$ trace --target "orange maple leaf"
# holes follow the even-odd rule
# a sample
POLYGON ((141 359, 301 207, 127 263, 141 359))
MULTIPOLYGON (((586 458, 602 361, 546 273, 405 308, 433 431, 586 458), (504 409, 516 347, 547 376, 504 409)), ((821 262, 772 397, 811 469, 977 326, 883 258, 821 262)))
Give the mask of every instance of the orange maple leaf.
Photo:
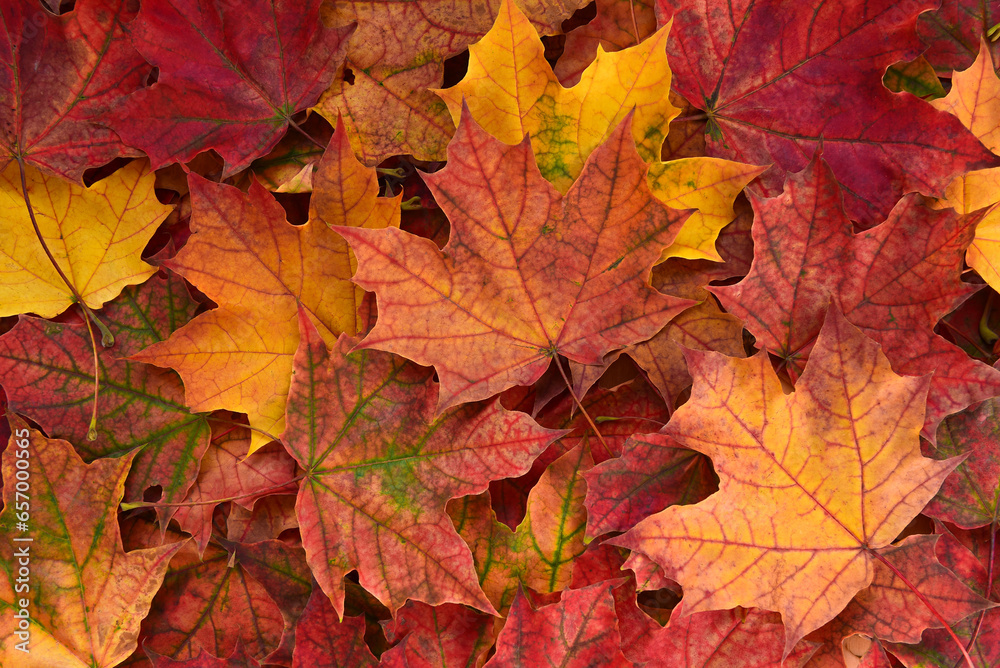
MULTIPOLYGON (((688 351, 688 361, 695 380, 691 400, 679 409, 663 431, 680 444, 711 456, 720 479, 719 492, 693 506, 673 506, 647 519, 613 542, 649 557, 684 588, 685 613, 736 607, 757 607, 781 613, 785 627, 785 655, 803 637, 839 614, 857 593, 871 583, 880 549, 888 546, 929 501, 960 459, 934 461, 921 456, 919 443, 929 379, 896 376, 878 346, 831 308, 807 367, 792 394, 786 396, 765 352, 748 359, 729 358, 717 353, 688 351)), ((625 566, 637 563, 635 554, 625 566)))

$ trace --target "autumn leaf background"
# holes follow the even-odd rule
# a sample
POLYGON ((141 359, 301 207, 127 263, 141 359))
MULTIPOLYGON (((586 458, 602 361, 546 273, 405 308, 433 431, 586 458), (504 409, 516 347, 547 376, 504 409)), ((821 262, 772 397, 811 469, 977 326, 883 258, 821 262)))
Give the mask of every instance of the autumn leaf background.
POLYGON ((0 667, 91 668, 614 666, 808 668, 1000 666, 1000 79, 1000 3, 977 0, 409 0, 398 2, 331 0, 7 0, 0 8, 0 386, 3 508, 0 514, 0 667))

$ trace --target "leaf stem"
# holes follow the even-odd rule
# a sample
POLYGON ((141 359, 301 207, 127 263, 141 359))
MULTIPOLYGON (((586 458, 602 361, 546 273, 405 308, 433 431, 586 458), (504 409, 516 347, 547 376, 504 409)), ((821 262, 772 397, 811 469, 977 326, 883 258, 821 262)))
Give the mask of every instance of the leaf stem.
POLYGON ((594 421, 589 414, 574 391, 571 383, 559 360, 559 354, 554 355, 554 362, 562 377, 571 396, 600 442, 606 452, 612 453, 594 421))
POLYGON ((287 120, 290 126, 320 149, 321 152, 325 152, 327 146, 325 146, 312 136, 289 116, 287 120))
POLYGON ((869 553, 873 555, 893 572, 918 598, 932 614, 943 626, 957 646, 963 656, 968 668, 975 668, 975 665, 962 642, 957 636, 948 623, 927 598, 890 562, 882 555, 874 549, 868 548, 869 553))
POLYGON ((634 0, 629 0, 632 24, 636 46, 640 44, 640 39, 636 20, 634 0))
POLYGON ((248 424, 214 415, 210 415, 206 418, 209 420, 213 420, 232 425, 237 427, 241 427, 261 434, 269 438, 273 441, 280 442, 280 438, 264 430, 252 426, 248 424))
POLYGON ((226 502, 253 496, 265 496, 272 492, 282 489, 305 478, 304 474, 296 477, 270 487, 229 497, 200 501, 167 503, 142 501, 138 502, 124 502, 119 505, 123 511, 139 508, 157 508, 194 507, 206 505, 217 505, 226 502))
POLYGON ((94 388, 92 413, 87 436, 88 440, 93 441, 97 440, 97 416, 100 382, 100 371, 98 350, 91 322, 98 327, 102 334, 102 345, 107 348, 114 346, 114 338, 110 331, 97 317, 87 305, 80 294, 59 265, 44 239, 39 226, 31 203, 27 185, 25 164, 23 156, 17 155, 16 159, 19 167, 20 179, 23 197, 36 238, 47 257, 59 276, 68 288, 82 311, 84 323, 86 324, 93 352, 94 366, 94 388))

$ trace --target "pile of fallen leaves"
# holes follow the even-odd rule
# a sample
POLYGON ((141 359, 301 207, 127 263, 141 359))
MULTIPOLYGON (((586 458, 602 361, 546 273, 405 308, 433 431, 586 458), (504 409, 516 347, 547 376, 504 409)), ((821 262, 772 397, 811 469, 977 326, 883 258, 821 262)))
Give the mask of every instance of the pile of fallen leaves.
POLYGON ((1000 0, 247 0, 4 0, 0 5, 0 359, 3 507, 0 520, 0 664, 6 668, 464 667, 486 666, 940 667, 1000 666, 1000 343, 1000 45, 992 43, 1000 0))

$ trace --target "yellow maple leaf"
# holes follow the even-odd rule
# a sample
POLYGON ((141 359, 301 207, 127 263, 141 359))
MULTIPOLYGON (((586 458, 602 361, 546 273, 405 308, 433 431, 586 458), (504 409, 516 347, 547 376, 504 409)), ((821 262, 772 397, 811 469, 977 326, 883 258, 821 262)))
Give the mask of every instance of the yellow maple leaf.
MULTIPOLYGON (((1000 167, 973 171, 955 178, 948 187, 945 199, 939 202, 939 206, 952 207, 961 213, 967 213, 992 205, 993 209, 985 214, 977 227, 976 236, 969 248, 966 257, 967 262, 994 290, 1000 290, 1000 211, 996 205, 1000 200, 1000 167)), ((934 106, 955 116, 994 153, 1000 155, 1000 82, 993 68, 989 48, 983 40, 977 60, 967 70, 954 72, 951 90, 947 96, 931 102, 934 106)))
POLYGON ((513 146, 529 134, 537 163, 543 176, 564 194, 579 174, 586 159, 631 112, 632 134, 641 158, 652 165, 648 180, 654 195, 673 209, 697 209, 662 259, 669 257, 720 260, 713 246, 719 231, 735 217, 732 208, 734 198, 764 168, 713 158, 692 158, 671 163, 659 163, 660 152, 670 121, 680 112, 669 100, 671 76, 665 52, 669 23, 638 45, 609 54, 598 45, 596 60, 584 70, 578 83, 569 89, 561 85, 544 55, 544 45, 529 20, 511 0, 504 0, 492 29, 481 41, 471 46, 468 73, 455 87, 435 91, 446 103, 457 125, 464 100, 475 120, 498 139, 513 146))
MULTIPOLYGON (((159 203, 154 194, 154 176, 148 169, 148 163, 136 160, 87 189, 26 165, 26 184, 41 235, 59 266, 89 308, 96 309, 117 296, 126 286, 141 283, 155 272, 156 268, 141 260, 140 254, 151 237, 173 207, 159 203)), ((45 253, 35 234, 23 196, 18 164, 12 161, 0 174, 0 299, 0 317, 28 313, 51 319, 76 302, 72 289, 65 283, 45 253)))
POLYGON ((400 198, 379 198, 375 172, 356 161, 341 123, 314 176, 309 223, 299 226, 288 223, 281 205, 258 183, 252 183, 248 193, 195 176, 189 177, 192 195, 192 237, 176 257, 163 263, 188 279, 221 307, 201 315, 167 339, 146 349, 133 359, 177 370, 184 381, 188 406, 200 411, 224 408, 247 413, 253 430, 250 453, 283 432, 285 407, 292 369, 292 358, 299 341, 297 314, 301 307, 330 347, 341 333, 356 334, 363 326, 359 308, 365 292, 350 281, 358 264, 343 238, 329 227, 335 225, 379 229, 399 224, 400 198))
POLYGON ((679 443, 711 457, 720 481, 718 492, 696 505, 671 507, 643 521, 614 542, 652 560, 684 588, 685 613, 753 606, 781 613, 786 631, 786 654, 804 636, 834 618, 872 578, 878 550, 890 544, 924 507, 962 458, 936 461, 922 457, 919 445, 929 378, 897 377, 879 347, 832 307, 794 393, 786 395, 765 351, 749 359, 728 358, 718 353, 688 351, 688 363, 695 381, 690 401, 678 409, 663 432, 679 443))

